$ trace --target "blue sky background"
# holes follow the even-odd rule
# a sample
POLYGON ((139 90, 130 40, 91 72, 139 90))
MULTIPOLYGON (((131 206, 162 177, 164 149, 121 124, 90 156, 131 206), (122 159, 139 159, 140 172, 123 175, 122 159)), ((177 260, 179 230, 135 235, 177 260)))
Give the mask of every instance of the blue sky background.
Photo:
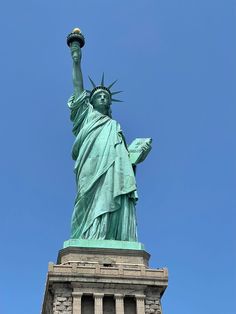
POLYGON ((236 280, 235 265, 236 259, 235 222, 236 196, 235 95, 236 53, 235 0, 131 0, 127 1, 91 0, 82 1, 40 0, 8 1, 2 3, 0 12, 0 36, 1 40, 0 77, 1 90, 0 125, 1 154, 0 158, 1 210, 1 255, 0 314, 25 314, 40 313, 48 262, 56 260, 58 250, 62 248, 63 241, 69 238, 70 222, 75 194, 75 183, 70 153, 73 140, 66 101, 72 92, 71 59, 64 37, 76 26, 80 26, 86 37, 86 45, 83 50, 83 68, 85 86, 89 87, 87 76, 89 74, 98 82, 104 70, 108 82, 118 78, 117 88, 125 91, 122 96, 124 103, 113 105, 113 117, 120 122, 129 143, 136 137, 153 137, 153 151, 144 163, 138 168, 137 177, 140 199, 137 207, 139 238, 151 255, 151 267, 167 266, 169 270, 169 286, 163 298, 163 314, 213 314, 217 313, 236 314, 236 280))

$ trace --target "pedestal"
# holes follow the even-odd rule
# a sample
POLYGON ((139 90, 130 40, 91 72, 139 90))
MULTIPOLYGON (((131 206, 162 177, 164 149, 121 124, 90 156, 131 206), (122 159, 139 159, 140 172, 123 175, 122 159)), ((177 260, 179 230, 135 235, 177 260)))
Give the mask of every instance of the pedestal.
POLYGON ((151 313, 158 314, 162 314, 161 305, 161 298, 167 286, 168 278, 168 273, 166 268, 154 269, 149 268, 148 263, 150 255, 143 250, 105 248, 67 247, 59 251, 57 264, 50 263, 48 271, 46 286, 42 310, 41 314, 146 314, 151 313))

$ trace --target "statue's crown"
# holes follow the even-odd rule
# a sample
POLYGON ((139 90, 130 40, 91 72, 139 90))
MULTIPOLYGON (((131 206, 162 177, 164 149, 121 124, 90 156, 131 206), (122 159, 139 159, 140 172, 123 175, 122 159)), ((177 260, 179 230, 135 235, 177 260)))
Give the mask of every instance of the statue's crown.
POLYGON ((104 73, 103 73, 100 85, 96 86, 96 85, 93 80, 89 77, 89 79, 93 87, 93 89, 91 91, 87 90, 87 91, 89 94, 90 102, 92 102, 92 100, 95 94, 97 94, 99 92, 103 91, 109 94, 109 96, 111 100, 111 102, 122 102, 121 100, 115 99, 112 97, 115 95, 122 92, 122 91, 111 92, 111 90, 112 86, 118 81, 116 80, 108 86, 106 87, 104 84, 104 73))

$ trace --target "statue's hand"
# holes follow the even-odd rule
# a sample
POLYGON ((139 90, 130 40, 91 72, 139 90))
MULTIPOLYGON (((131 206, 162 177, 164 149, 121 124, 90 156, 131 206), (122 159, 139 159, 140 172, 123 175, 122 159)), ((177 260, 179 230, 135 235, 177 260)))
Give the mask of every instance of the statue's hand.
POLYGON ((75 42, 72 42, 71 46, 70 49, 71 47, 71 52, 72 58, 75 64, 80 63, 82 55, 81 49, 79 43, 77 41, 73 41, 75 42))

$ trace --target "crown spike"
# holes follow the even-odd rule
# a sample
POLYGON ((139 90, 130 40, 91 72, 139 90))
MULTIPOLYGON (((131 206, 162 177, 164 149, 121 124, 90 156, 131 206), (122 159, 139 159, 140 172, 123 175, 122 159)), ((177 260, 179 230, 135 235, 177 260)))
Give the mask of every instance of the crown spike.
POLYGON ((124 91, 115 91, 117 92, 112 92, 111 95, 115 95, 123 92, 124 91))
POLYGON ((104 73, 103 71, 101 82, 101 86, 105 87, 104 86, 104 73))
POLYGON ((93 81, 89 75, 88 77, 94 89, 96 86, 96 85, 93 81))
POLYGON ((116 79, 114 82, 110 84, 107 88, 110 89, 111 89, 111 88, 117 81, 116 79))
POLYGON ((114 102, 124 102, 122 100, 112 99, 110 99, 114 102))

